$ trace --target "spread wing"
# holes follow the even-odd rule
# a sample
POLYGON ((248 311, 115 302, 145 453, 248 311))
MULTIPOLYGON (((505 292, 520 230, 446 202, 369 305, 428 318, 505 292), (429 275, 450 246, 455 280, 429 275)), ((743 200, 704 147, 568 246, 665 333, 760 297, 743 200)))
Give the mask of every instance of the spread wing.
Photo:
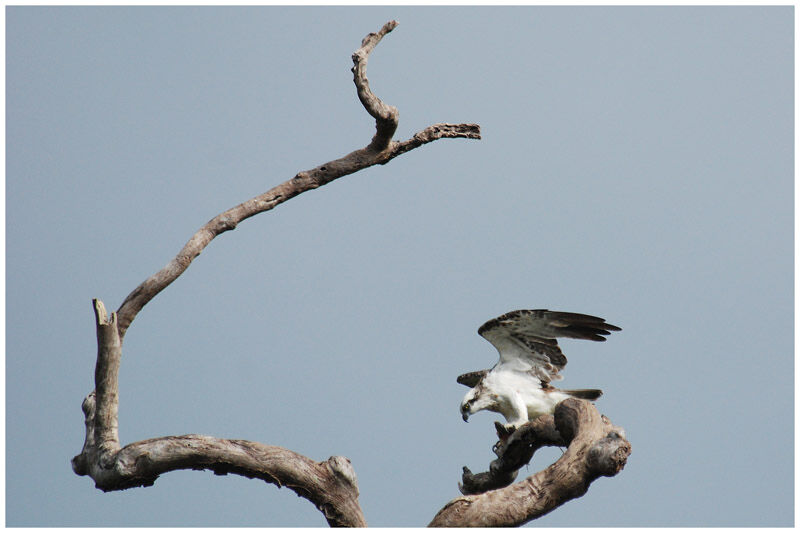
POLYGON ((499 365, 508 364, 537 376, 545 382, 562 379, 558 373, 568 363, 555 338, 561 337, 605 341, 605 336, 622 328, 607 323, 601 318, 583 314, 541 310, 520 310, 510 312, 488 321, 479 328, 478 333, 496 347, 500 355, 499 365))

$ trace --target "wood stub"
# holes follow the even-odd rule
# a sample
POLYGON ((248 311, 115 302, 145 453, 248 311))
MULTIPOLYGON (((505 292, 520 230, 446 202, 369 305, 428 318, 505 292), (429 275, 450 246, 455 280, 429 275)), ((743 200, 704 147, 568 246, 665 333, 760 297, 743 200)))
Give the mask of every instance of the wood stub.
POLYGON ((625 438, 625 433, 620 427, 613 426, 611 430, 601 439, 595 443, 589 451, 587 458, 587 464, 597 475, 601 476, 610 477, 615 475, 623 469, 632 450, 631 445, 625 438))
POLYGON ((109 318, 102 302, 98 299, 93 299, 96 322, 96 330, 98 349, 95 372, 95 393, 94 436, 96 444, 106 453, 112 453, 119 449, 118 418, 118 377, 121 359, 121 341, 117 326, 117 313, 112 313, 109 318))
POLYGON ((89 475, 90 465, 94 462, 90 456, 96 449, 94 433, 95 407, 95 392, 93 391, 86 397, 82 403, 82 410, 84 414, 85 426, 85 441, 81 453, 74 457, 71 461, 73 471, 80 476, 89 475))

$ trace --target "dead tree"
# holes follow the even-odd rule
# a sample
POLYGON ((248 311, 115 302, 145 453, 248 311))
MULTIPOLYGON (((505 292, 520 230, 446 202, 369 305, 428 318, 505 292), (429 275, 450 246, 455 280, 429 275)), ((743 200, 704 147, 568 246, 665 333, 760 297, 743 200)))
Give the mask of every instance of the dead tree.
MULTIPOLYGON (((336 455, 321 463, 284 448, 247 441, 191 434, 150 439, 120 446, 118 430, 118 375, 125 333, 140 310, 186 270, 196 256, 217 236, 234 228, 245 219, 271 209, 297 195, 373 165, 382 164, 421 145, 443 138, 480 139, 478 124, 434 124, 404 141, 392 141, 398 122, 398 109, 384 103, 371 92, 366 75, 367 57, 384 36, 396 27, 396 21, 389 21, 378 32, 367 35, 352 57, 354 80, 360 102, 376 122, 376 133, 368 145, 345 156, 299 173, 287 181, 214 217, 197 231, 170 262, 135 288, 110 316, 99 299, 93 300, 98 348, 95 371, 95 389, 83 401, 86 431, 82 452, 71 460, 75 474, 91 476, 99 490, 110 491, 152 485, 161 474, 180 469, 210 470, 217 474, 233 473, 288 487, 320 509, 331 526, 366 526, 366 522, 358 501, 357 477, 349 459, 336 455)), ((498 458, 486 474, 473 475, 465 468, 462 490, 467 495, 451 501, 436 515, 430 526, 517 525, 544 514, 568 500, 583 495, 591 481, 601 475, 613 475, 623 467, 631 448, 620 429, 610 425, 588 402, 568 400, 561 405, 553 417, 524 426, 495 448, 498 458), (537 445, 530 443, 570 445, 563 457, 548 469, 509 487, 521 465, 528 461, 537 445)))

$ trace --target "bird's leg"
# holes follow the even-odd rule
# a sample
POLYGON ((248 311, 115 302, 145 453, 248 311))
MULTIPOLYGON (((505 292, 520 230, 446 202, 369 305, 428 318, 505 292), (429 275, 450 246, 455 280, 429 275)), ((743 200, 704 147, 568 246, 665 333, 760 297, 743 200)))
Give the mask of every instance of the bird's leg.
POLYGON ((527 407, 522 399, 519 395, 515 395, 510 398, 510 404, 511 412, 506 415, 507 424, 502 424, 499 422, 495 422, 495 425, 498 437, 500 440, 495 446, 505 443, 508 439, 517 429, 528 421, 528 416, 527 407))
POLYGON ((507 431, 509 436, 518 428, 525 423, 528 422, 528 411, 525 402, 519 394, 515 394, 510 398, 511 402, 511 411, 510 416, 506 417, 508 422, 505 426, 505 430, 507 431))

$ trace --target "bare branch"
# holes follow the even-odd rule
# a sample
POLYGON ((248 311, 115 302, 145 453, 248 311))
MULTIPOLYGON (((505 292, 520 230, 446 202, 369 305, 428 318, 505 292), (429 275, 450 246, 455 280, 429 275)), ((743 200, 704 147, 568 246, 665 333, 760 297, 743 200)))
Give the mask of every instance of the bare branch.
POLYGON ((233 473, 288 487, 317 506, 331 525, 363 527, 366 523, 358 502, 357 478, 349 460, 343 457, 332 457, 324 462, 317 462, 287 449, 241 440, 220 439, 201 435, 188 435, 151 439, 130 444, 120 450, 117 428, 118 394, 118 372, 121 353, 115 314, 108 318, 102 302, 94 300, 98 329, 98 355, 95 378, 97 391, 88 395, 82 405, 85 417, 86 437, 82 452, 72 460, 73 469, 77 475, 88 475, 95 481, 96 487, 104 491, 120 490, 140 486, 151 486, 162 473, 181 469, 210 470, 219 475, 233 473))
POLYGON ((366 68, 369 55, 375 47, 387 33, 391 32, 397 25, 397 21, 390 21, 385 24, 378 33, 371 33, 362 40, 362 46, 351 56, 354 64, 352 70, 359 99, 368 113, 376 119, 376 133, 368 148, 379 153, 388 146, 398 125, 398 110, 393 106, 385 104, 371 92, 366 74, 366 68))
POLYGON ((98 342, 98 353, 95 372, 95 384, 98 407, 94 415, 95 424, 94 435, 104 454, 116 452, 119 448, 118 421, 118 376, 121 358, 121 341, 118 331, 116 313, 112 313, 110 319, 102 302, 94 298, 93 305, 95 311, 96 327, 98 342))
POLYGON ((392 143, 389 150, 390 156, 383 164, 392 158, 425 144, 443 138, 461 138, 480 139, 480 126, 476 124, 454 124, 440 123, 428 127, 417 133, 410 139, 405 141, 392 143))
POLYGON ((370 144, 339 159, 325 163, 307 171, 299 172, 296 176, 264 193, 228 210, 213 218, 196 232, 177 255, 167 265, 147 279, 129 294, 118 309, 119 334, 121 339, 140 310, 153 298, 182 274, 192 262, 213 239, 222 233, 236 228, 240 222, 259 213, 270 210, 284 202, 302 193, 322 186, 338 178, 377 164, 384 164, 395 157, 429 142, 444 138, 457 138, 480 139, 480 127, 476 124, 438 124, 428 127, 404 142, 392 142, 391 138, 397 128, 398 112, 396 108, 385 104, 371 92, 366 75, 366 68, 369 55, 382 38, 396 27, 396 21, 390 21, 377 33, 371 33, 362 41, 362 45, 353 55, 353 65, 354 80, 359 98, 368 113, 376 119, 376 133, 370 144))
POLYGON ((563 456, 551 466, 513 485, 479 494, 464 496, 452 500, 439 511, 429 526, 434 527, 497 527, 518 526, 545 514, 572 499, 582 496, 594 480, 601 476, 613 476, 623 468, 631 451, 631 446, 624 436, 624 431, 599 414, 595 407, 589 402, 571 398, 560 403, 556 408, 554 419, 555 428, 569 446, 563 456))
POLYGON ((519 469, 528 464, 537 450, 545 446, 568 446, 555 426, 553 415, 546 415, 538 418, 521 426, 509 436, 501 424, 497 421, 496 428, 500 439, 493 448, 494 453, 499 457, 490 464, 489 471, 476 474, 472 473, 467 467, 463 467, 462 481, 459 485, 459 489, 464 495, 477 494, 511 485, 516 478, 519 469))
POLYGON ((82 407, 85 417, 86 435, 82 452, 71 460, 75 474, 90 476, 100 490, 109 491, 152 485, 161 474, 178 469, 207 469, 219 474, 233 473, 288 487, 317 506, 332 526, 364 527, 366 523, 358 501, 357 477, 348 458, 334 456, 323 462, 317 462, 287 449, 241 440, 222 439, 199 435, 170 436, 137 442, 120 448, 118 432, 118 378, 123 338, 132 321, 145 305, 183 273, 191 263, 216 236, 233 229, 242 221, 259 213, 267 211, 299 194, 376 164, 384 164, 395 157, 421 145, 442 138, 480 138, 479 126, 474 124, 439 124, 428 127, 406 142, 391 141, 398 124, 398 109, 385 104, 371 92, 366 75, 368 56, 381 39, 398 24, 392 20, 377 33, 368 35, 353 56, 353 73, 358 96, 368 113, 376 119, 376 133, 370 144, 341 158, 299 173, 289 180, 216 216, 198 230, 168 264, 143 282, 127 296, 117 311, 109 317, 102 302, 94 299, 98 347, 94 391, 85 398, 82 407))
POLYGON ((221 439, 200 435, 184 435, 153 439, 137 442, 124 447, 115 456, 112 462, 89 473, 95 480, 97 488, 107 492, 142 486, 151 486, 161 474, 179 469, 210 470, 219 475, 232 473, 287 487, 314 504, 325 516, 331 526, 366 527, 366 522, 358 502, 358 490, 355 474, 348 459, 336 456, 322 462, 317 462, 284 448, 243 440, 221 439))

